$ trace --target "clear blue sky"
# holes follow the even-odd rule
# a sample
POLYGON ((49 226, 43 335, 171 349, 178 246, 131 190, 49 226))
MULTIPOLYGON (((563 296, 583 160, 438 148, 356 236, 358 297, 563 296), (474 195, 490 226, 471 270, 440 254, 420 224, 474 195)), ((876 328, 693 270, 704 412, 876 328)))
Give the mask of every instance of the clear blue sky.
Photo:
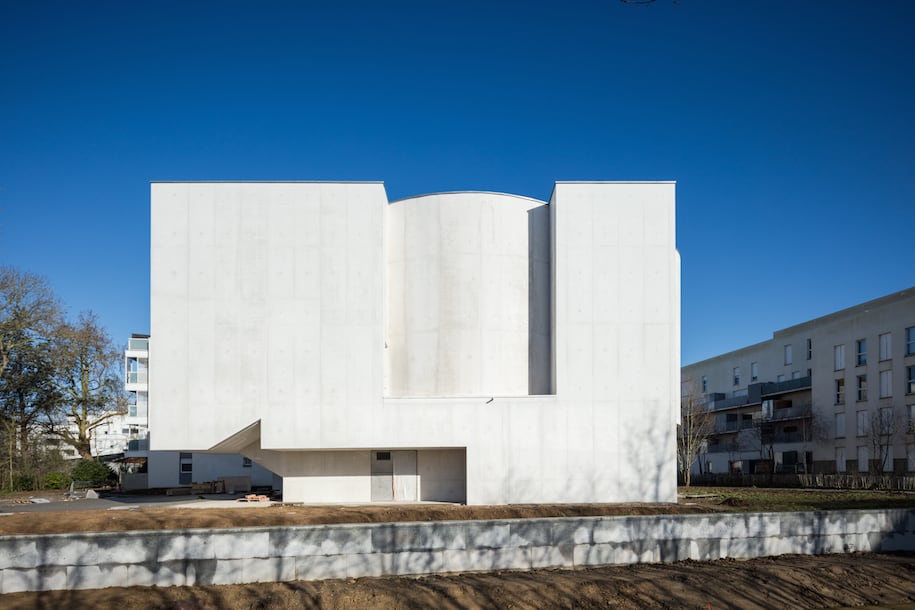
POLYGON ((71 310, 93 309, 117 341, 148 329, 148 205, 151 180, 382 180, 391 199, 429 192, 471 189, 502 191, 547 199, 554 180, 676 180, 682 276, 682 360, 687 363, 769 338, 771 331, 915 285, 915 1, 661 0, 644 7, 615 0, 574 0, 570 2, 419 1, 355 2, 59 2, 0 0, 0 262, 45 275, 71 310))

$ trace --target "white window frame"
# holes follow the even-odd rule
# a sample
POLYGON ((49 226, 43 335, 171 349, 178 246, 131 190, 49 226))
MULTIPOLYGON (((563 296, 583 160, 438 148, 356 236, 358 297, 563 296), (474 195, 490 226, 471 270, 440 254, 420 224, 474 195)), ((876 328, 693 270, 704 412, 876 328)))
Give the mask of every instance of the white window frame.
POLYGON ((860 402, 867 400, 867 375, 863 374, 856 377, 856 400, 860 402))
POLYGON ((754 382, 758 380, 758 362, 751 362, 750 367, 751 382, 754 382))
POLYGON ((861 410, 856 412, 856 436, 860 437, 862 436, 866 436, 868 432, 868 411, 861 410))
POLYGON ((868 448, 867 446, 857 446, 857 464, 859 473, 869 473, 869 462, 870 458, 868 448))
POLYGON ((835 413, 835 438, 844 438, 846 433, 845 420, 845 416, 844 412, 842 413, 835 413))
POLYGON ((856 340, 855 347, 856 345, 856 351, 855 360, 856 366, 865 366, 867 363, 867 341, 865 337, 860 339, 856 340))
POLYGON ((835 380, 835 404, 840 405, 845 404, 846 394, 846 385, 844 377, 835 380))
POLYGON ((879 372, 880 398, 887 398, 892 397, 892 370, 885 370, 879 372))
POLYGON ((846 471, 846 466, 845 447, 836 447, 835 449, 836 471, 841 473, 846 471))
POLYGON ((886 361, 892 359, 892 333, 885 333, 879 335, 878 339, 879 343, 879 361, 886 361))
POLYGON ((793 349, 792 344, 784 345, 784 365, 791 365, 793 362, 793 349))
POLYGON ((834 370, 845 370, 845 344, 834 346, 834 370))

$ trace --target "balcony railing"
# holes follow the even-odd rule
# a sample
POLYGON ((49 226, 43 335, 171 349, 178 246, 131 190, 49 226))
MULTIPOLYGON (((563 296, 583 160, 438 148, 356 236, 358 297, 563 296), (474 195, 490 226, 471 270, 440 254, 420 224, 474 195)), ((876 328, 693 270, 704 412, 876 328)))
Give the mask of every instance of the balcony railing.
POLYGON ((735 397, 727 398, 712 401, 711 403, 710 410, 720 410, 738 407, 753 404, 755 403, 747 396, 739 396, 735 397))
POLYGON ((805 404, 803 405, 798 405, 786 408, 780 408, 773 409, 772 415, 767 419, 773 421, 809 418, 812 414, 812 408, 811 404, 805 404))
POLYGON ((806 376, 795 379, 778 382, 768 382, 761 384, 761 392, 763 396, 785 393, 798 390, 810 388, 811 384, 811 376, 806 376))
POLYGON ((148 339, 144 338, 130 338, 128 342, 128 350, 135 351, 148 351, 148 339))
POLYGON ((148 373, 145 371, 127 371, 127 383, 129 384, 148 383, 148 373))

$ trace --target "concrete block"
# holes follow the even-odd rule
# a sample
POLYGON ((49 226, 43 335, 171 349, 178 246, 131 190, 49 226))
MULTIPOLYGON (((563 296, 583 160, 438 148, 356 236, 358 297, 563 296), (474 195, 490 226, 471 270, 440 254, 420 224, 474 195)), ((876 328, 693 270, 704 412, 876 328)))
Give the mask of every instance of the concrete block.
POLYGON ((26 569, 7 568, 0 572, 0 590, 3 594, 27 591, 45 591, 67 589, 67 566, 45 566, 26 569))
MULTIPOLYGON (((199 586, 216 584, 216 579, 219 560, 215 559, 191 559, 186 562, 185 567, 186 586, 199 586)), ((230 562, 237 560, 228 560, 230 562)), ((227 565, 225 569, 230 568, 227 565)))
POLYGON ((151 562, 156 560, 158 556, 158 544, 161 536, 157 534, 144 532, 139 533, 127 532, 116 536, 106 535, 96 537, 96 555, 98 564, 133 564, 151 562))
POLYGON ((39 550, 42 564, 49 566, 59 566, 92 565, 98 562, 97 547, 94 534, 81 534, 74 536, 53 535, 41 537, 39 544, 39 550))
POLYGON ((502 569, 526 569, 530 567, 530 548, 514 547, 507 549, 480 549, 446 550, 442 552, 444 571, 449 572, 478 571, 486 571, 502 569))
POLYGON ((245 558, 242 567, 243 578, 242 582, 248 583, 253 582, 288 582, 296 579, 296 559, 291 557, 266 557, 264 558, 245 558))
POLYGON ((466 550, 475 549, 500 548, 508 545, 510 540, 511 528, 510 524, 506 522, 492 522, 483 521, 479 522, 466 522, 466 550))
POLYGON ((159 584, 158 577, 159 567, 157 563, 153 562, 147 563, 136 563, 127 565, 126 581, 120 586, 141 586, 145 587, 154 586, 159 584))
POLYGON ((595 519, 583 518, 556 519, 551 525, 551 543, 555 545, 562 544, 573 544, 578 545, 592 543, 592 531, 595 525, 595 519))
MULTIPOLYGON (((592 541, 597 544, 616 543, 624 543, 631 540, 635 537, 641 537, 639 532, 634 532, 631 528, 631 523, 627 520, 602 520, 595 523, 592 532, 592 541)), ((590 542, 584 535, 580 535, 578 541, 572 540, 568 542, 578 544, 586 544, 590 542)))
POLYGON ((271 556, 270 539, 268 530, 243 531, 234 530, 230 531, 214 533, 212 537, 214 556, 220 559, 235 559, 256 557, 262 558, 271 556))
POLYGON ((326 526, 295 528, 286 536, 271 534, 268 543, 271 555, 278 556, 331 555, 371 553, 373 549, 372 527, 368 526, 347 526, 326 526))
POLYGON ((40 552, 38 539, 32 537, 11 536, 7 537, 0 537, 0 569, 15 568, 29 568, 41 564, 43 559, 40 552))
POLYGON ((199 575, 194 575, 201 580, 197 585, 203 584, 222 585, 238 584, 246 582, 244 573, 246 564, 252 561, 258 561, 255 559, 244 559, 235 558, 231 559, 218 559, 214 561, 212 573, 209 573, 209 564, 200 567, 203 568, 199 575))
POLYGON ((158 558, 159 562, 178 560, 216 559, 212 533, 199 533, 177 532, 173 535, 163 534, 159 541, 158 552, 158 558))
POLYGON ((886 552, 909 551, 915 551, 915 533, 908 532, 902 533, 894 533, 884 537, 880 543, 880 552, 886 552))
POLYGON ((622 564, 633 564, 652 561, 653 555, 650 549, 636 549, 631 546, 616 544, 583 544, 573 546, 573 563, 576 567, 581 566, 615 565, 622 564))
POLYGON ((126 565, 76 565, 67 567, 67 589, 97 589, 115 586, 123 586, 128 577, 126 565))
POLYGON ((184 586, 188 585, 187 573, 189 560, 169 560, 158 562, 155 576, 156 580, 156 586, 184 586))
POLYGON ((347 578, 374 577, 379 577, 391 574, 390 567, 392 559, 392 554, 388 553, 373 553, 369 554, 354 554, 345 556, 345 569, 347 578))
POLYGON ((383 558, 385 574, 397 575, 437 573, 445 571, 444 554, 454 552, 465 552, 458 550, 451 550, 447 551, 408 551, 387 555, 383 558))
MULTIPOLYGON (((394 524, 393 529, 393 548, 384 548, 382 552, 391 551, 396 552, 408 550, 426 550, 459 549, 465 548, 467 544, 466 539, 468 529, 472 529, 472 525, 469 526, 463 523, 424 523, 422 524, 394 524)), ((485 536, 481 539, 485 542, 489 540, 485 536)), ((379 551, 374 545, 374 537, 373 536, 373 549, 379 551)))
POLYGON ((564 544, 555 546, 533 546, 530 548, 531 562, 531 567, 535 569, 539 568, 560 567, 574 567, 573 554, 574 545, 570 544, 564 544))
POLYGON ((295 557, 295 580, 309 580, 338 579, 347 577, 347 557, 343 555, 306 555, 295 557))
POLYGON ((551 529, 549 520, 535 520, 513 521, 510 525, 510 535, 508 544, 513 547, 532 546, 544 547, 550 544, 551 529))

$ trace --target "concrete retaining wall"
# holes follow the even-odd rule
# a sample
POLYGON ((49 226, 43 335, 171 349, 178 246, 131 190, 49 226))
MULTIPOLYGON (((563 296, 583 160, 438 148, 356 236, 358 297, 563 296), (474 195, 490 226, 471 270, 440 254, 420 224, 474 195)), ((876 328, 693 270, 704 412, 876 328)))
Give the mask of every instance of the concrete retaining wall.
POLYGON ((606 517, 253 528, 173 530, 0 537, 0 593, 35 590, 99 588, 114 586, 158 586, 220 584, 451 572, 586 566, 756 557, 770 555, 915 550, 915 510, 902 509, 879 511, 836 511, 813 513, 771 513, 606 517))

